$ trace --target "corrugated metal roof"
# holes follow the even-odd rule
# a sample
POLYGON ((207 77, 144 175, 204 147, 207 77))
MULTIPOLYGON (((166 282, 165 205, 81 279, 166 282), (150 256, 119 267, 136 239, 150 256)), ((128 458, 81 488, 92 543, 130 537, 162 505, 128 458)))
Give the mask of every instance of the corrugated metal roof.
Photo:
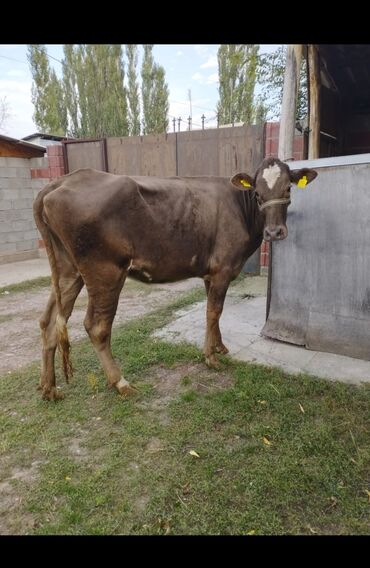
POLYGON ((66 139, 66 137, 57 135, 50 134, 39 132, 37 132, 30 135, 23 137, 22 140, 28 140, 32 138, 38 137, 42 138, 46 140, 54 140, 58 141, 66 139))

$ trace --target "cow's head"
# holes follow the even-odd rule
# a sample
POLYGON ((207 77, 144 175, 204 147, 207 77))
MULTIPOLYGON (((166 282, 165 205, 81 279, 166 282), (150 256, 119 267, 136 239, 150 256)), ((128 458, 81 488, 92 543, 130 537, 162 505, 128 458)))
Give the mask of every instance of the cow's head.
POLYGON ((308 168, 304 168, 299 170, 291 171, 288 165, 275 158, 269 157, 263 161, 261 165, 258 169, 254 178, 244 173, 239 173, 233 176, 231 180, 232 184, 239 189, 247 191, 253 190, 260 211, 264 216, 264 225, 263 236, 266 241, 281 240, 285 239, 288 234, 288 230, 286 226, 287 208, 290 203, 290 192, 292 183, 297 185, 298 187, 303 188, 317 177, 317 172, 308 168))

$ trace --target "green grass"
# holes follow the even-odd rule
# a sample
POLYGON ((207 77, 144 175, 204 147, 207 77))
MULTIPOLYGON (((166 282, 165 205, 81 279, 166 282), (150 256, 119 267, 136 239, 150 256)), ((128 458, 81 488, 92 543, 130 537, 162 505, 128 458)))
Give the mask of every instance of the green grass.
POLYGON ((51 284, 51 279, 49 275, 45 277, 39 277, 31 280, 27 280, 16 284, 7 285, 9 286, 0 287, 0 294, 3 294, 5 291, 13 293, 15 292, 36 291, 40 288, 50 286, 51 284))
POLYGON ((0 519, 0 528, 18 534, 253 534, 370 534, 369 502, 370 480, 369 417, 370 389, 325 381, 313 377, 288 375, 278 369, 237 362, 223 356, 220 371, 207 371, 200 350, 186 344, 174 345, 152 338, 152 331, 170 321, 174 311, 204 297, 204 290, 196 290, 167 307, 116 330, 113 342, 113 354, 121 362, 126 377, 140 390, 137 398, 125 400, 106 388, 102 373, 89 342, 75 343, 72 356, 75 366, 75 378, 64 389, 67 398, 56 404, 43 401, 35 388, 38 377, 38 364, 0 379, 0 480, 8 480, 8 490, 13 508, 0 519))

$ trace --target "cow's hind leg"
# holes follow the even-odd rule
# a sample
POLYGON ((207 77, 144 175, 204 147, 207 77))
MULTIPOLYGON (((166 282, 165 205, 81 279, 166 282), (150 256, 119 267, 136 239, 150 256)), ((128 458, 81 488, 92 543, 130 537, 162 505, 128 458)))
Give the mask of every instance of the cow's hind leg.
POLYGON ((136 392, 124 378, 122 373, 119 367, 113 358, 111 350, 111 333, 113 321, 115 316, 120 294, 127 274, 127 272, 113 264, 102 263, 94 267, 94 274, 84 276, 88 292, 89 299, 87 313, 84 322, 85 328, 88 334, 105 373, 109 388, 115 386, 120 394, 129 395, 136 392))
MULTIPOLYGON (((55 400, 64 396, 56 390, 55 367, 55 353, 57 345, 56 320, 57 313, 55 292, 53 290, 50 295, 46 308, 40 320, 40 325, 43 345, 42 354, 42 365, 40 383, 39 387, 43 392, 43 399, 55 400)), ((60 273, 59 285, 60 284, 63 314, 67 322, 71 314, 75 301, 83 285, 83 281, 80 275, 69 260, 59 258, 58 261, 60 273)))
POLYGON ((215 353, 220 353, 227 354, 228 350, 223 343, 219 326, 219 320, 222 313, 226 293, 231 279, 224 274, 220 273, 211 277, 209 285, 207 287, 207 325, 204 352, 206 358, 206 362, 208 366, 214 367, 218 366, 218 362, 215 353))

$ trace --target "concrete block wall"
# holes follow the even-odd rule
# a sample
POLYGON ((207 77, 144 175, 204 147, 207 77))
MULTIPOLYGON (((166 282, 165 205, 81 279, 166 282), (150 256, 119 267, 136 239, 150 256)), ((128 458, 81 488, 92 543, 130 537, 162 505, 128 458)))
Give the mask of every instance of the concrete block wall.
POLYGON ((15 261, 39 257, 43 244, 33 218, 33 202, 39 191, 52 179, 64 174, 62 146, 49 146, 46 157, 40 158, 26 158, 0 157, 0 264, 15 261))

